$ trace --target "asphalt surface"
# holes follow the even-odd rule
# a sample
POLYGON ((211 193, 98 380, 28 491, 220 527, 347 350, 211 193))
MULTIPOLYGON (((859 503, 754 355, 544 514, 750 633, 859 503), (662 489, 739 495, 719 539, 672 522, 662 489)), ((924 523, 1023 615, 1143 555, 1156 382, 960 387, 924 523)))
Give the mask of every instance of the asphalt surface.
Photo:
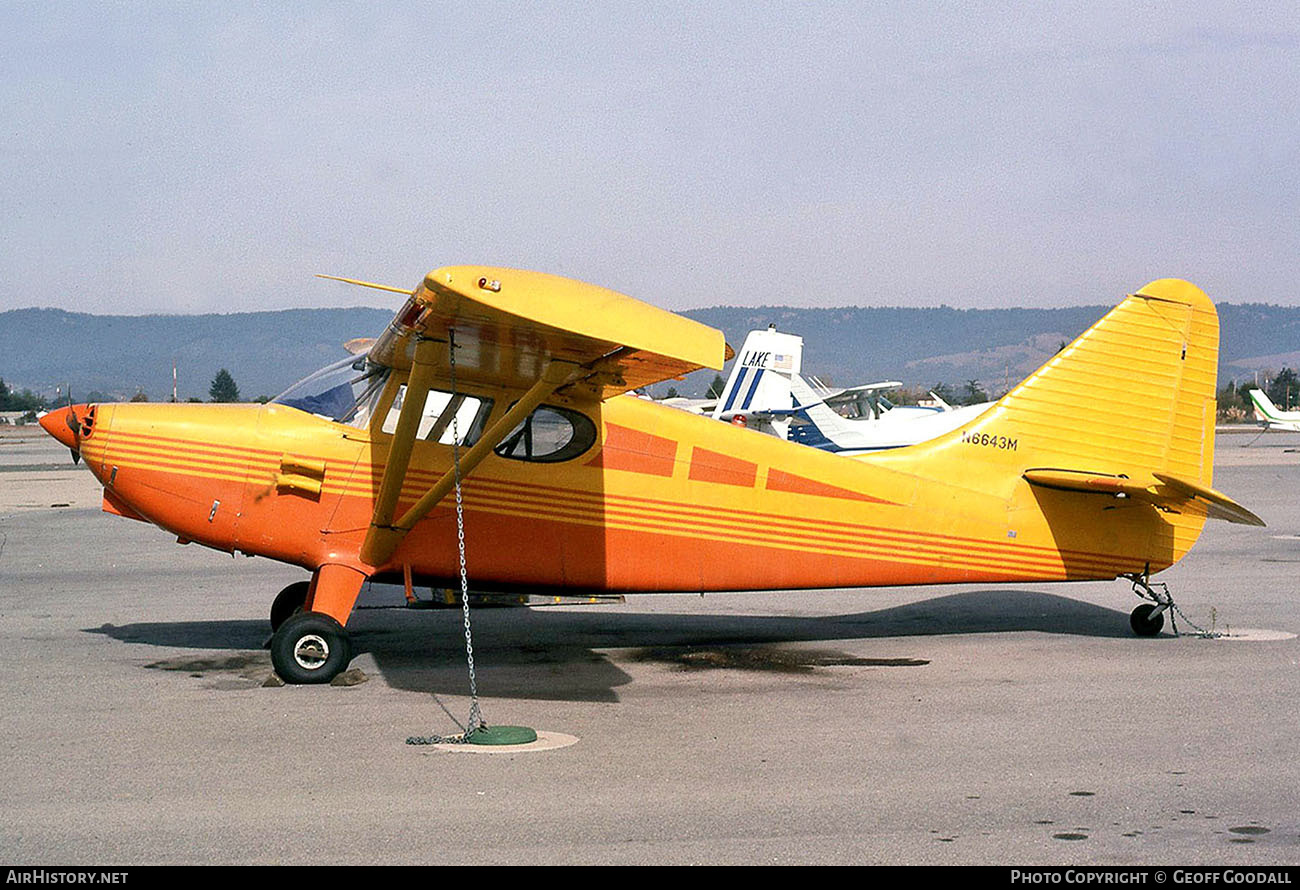
POLYGON ((24 864, 279 863, 1038 863, 1295 864, 1300 861, 1297 693, 1300 689, 1300 503, 1300 434, 1221 435, 1215 485, 1265 518, 1267 530, 1211 522, 1187 559, 1163 575, 1190 620, 1232 634, 1225 639, 1131 637, 1126 616, 1136 601, 1123 582, 628 598, 627 604, 475 611, 475 652, 486 719, 579 737, 563 750, 488 756, 405 745, 407 736, 455 732, 469 709, 460 612, 375 608, 402 601, 393 588, 369 590, 350 625, 364 682, 350 687, 268 687, 267 611, 275 592, 304 573, 268 562, 179 545, 156 527, 100 513, 95 481, 50 440, 0 431, 0 769, 0 860, 24 864))

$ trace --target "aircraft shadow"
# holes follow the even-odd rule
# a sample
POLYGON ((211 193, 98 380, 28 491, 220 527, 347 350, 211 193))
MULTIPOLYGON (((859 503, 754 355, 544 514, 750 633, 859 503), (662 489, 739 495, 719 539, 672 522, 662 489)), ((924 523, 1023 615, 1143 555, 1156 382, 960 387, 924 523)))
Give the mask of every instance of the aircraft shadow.
MULTIPOLYGON (((959 593, 873 611, 815 617, 708 614, 630 614, 609 606, 580 612, 560 608, 478 609, 474 614, 475 657, 480 689, 485 695, 527 699, 587 701, 617 701, 616 689, 632 679, 604 650, 634 650, 618 659, 668 663, 687 669, 706 667, 803 672, 813 665, 770 656, 780 644, 1004 632, 1036 632, 1112 638, 1130 636, 1126 613, 1051 594, 1012 590, 981 590, 959 593), (720 657, 697 660, 683 657, 712 653, 720 657)), ((463 628, 460 610, 361 609, 349 623, 356 653, 368 652, 376 659, 387 683, 394 688, 435 694, 464 695, 466 682, 463 628)), ((259 651, 270 633, 264 620, 142 623, 86 629, 120 641, 173 648, 259 651)))

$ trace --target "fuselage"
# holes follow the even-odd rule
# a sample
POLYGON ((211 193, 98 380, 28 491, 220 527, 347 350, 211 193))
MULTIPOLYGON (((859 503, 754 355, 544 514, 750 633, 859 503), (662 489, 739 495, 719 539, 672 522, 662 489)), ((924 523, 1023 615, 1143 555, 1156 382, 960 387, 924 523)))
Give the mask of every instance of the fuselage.
MULTIPOLYGON (((1160 513, 1146 505, 1034 488, 1019 477, 1027 459, 1014 443, 981 440, 978 424, 996 421, 983 414, 970 429, 924 444, 852 460, 631 397, 597 401, 552 400, 592 420, 596 440, 580 454, 553 463, 490 455, 463 483, 469 583, 476 587, 589 591, 686 591, 848 587, 965 582, 1102 579, 1168 567, 1194 543, 1204 517, 1160 513)), ((392 439, 377 423, 359 428, 282 405, 130 404, 77 406, 78 416, 92 420, 77 447, 105 488, 105 510, 149 521, 187 541, 258 555, 313 569, 327 564, 349 566, 371 577, 410 573, 433 582, 456 577, 457 557, 454 498, 448 497, 414 529, 384 565, 364 565, 359 557, 392 439)), ((421 439, 415 446, 399 504, 411 504, 452 466, 452 447, 421 439)), ((486 392, 494 417, 506 410, 510 394, 486 392)))
POLYGON ((990 402, 946 410, 919 409, 911 406, 892 407, 877 418, 842 419, 824 404, 803 412, 808 415, 806 424, 792 426, 791 441, 843 455, 851 455, 909 446, 938 437, 969 422, 989 408, 990 402))

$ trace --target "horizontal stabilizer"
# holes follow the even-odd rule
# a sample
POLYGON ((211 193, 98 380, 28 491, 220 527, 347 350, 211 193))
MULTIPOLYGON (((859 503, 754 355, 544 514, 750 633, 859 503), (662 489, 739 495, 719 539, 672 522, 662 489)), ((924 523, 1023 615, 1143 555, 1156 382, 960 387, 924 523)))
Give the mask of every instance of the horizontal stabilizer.
POLYGON ((1205 506, 1207 516, 1234 523, 1264 527, 1266 523, 1255 514, 1225 495, 1210 487, 1164 473, 1154 473, 1155 478, 1205 506))
POLYGON ((1168 509, 1199 512, 1208 517, 1239 524, 1265 526, 1263 520, 1227 496, 1207 486, 1166 473, 1107 474, 1085 471, 1045 468, 1036 468, 1024 471, 1023 478, 1032 485, 1060 490, 1128 497, 1168 509))

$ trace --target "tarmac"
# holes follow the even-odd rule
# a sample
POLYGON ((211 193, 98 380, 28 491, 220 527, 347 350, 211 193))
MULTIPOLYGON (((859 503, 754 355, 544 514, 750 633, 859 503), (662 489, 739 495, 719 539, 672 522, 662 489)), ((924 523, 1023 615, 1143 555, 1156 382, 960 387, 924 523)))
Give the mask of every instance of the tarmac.
POLYGON ((0 860, 20 865, 277 864, 1300 864, 1299 638, 1300 434, 1225 432, 1219 436, 1215 486, 1265 518, 1265 529, 1210 522, 1190 555, 1162 576, 1189 620, 1229 636, 1132 637, 1127 615, 1137 601, 1123 582, 628 597, 625 604, 475 610, 473 627, 478 686, 488 723, 529 725, 565 743, 489 755, 406 745, 407 736, 456 733, 470 710, 460 610, 404 610, 394 588, 369 589, 350 625, 357 654, 351 686, 270 686, 267 611, 277 590, 305 574, 294 568, 184 545, 150 525, 100 513, 96 481, 37 429, 0 429, 0 704, 6 742, 0 750, 0 860))

